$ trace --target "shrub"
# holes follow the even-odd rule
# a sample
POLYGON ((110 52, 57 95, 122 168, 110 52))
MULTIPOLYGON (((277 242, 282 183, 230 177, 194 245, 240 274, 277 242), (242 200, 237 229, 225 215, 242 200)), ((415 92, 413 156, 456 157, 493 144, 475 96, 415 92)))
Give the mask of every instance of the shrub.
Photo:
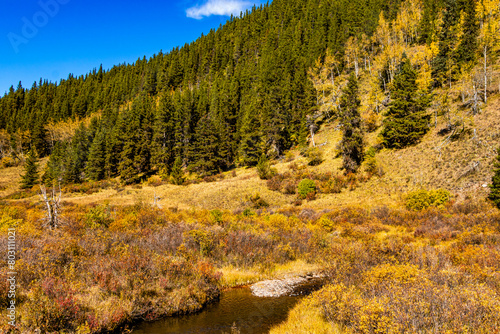
POLYGON ((345 176, 341 175, 336 175, 325 181, 321 183, 320 188, 323 193, 340 193, 342 190, 347 184, 347 182, 345 176))
POLYGON ((249 208, 246 208, 242 213, 242 215, 246 217, 250 217, 256 214, 249 208))
POLYGON ((147 179, 146 183, 148 186, 157 187, 162 185, 163 184, 162 179, 158 176, 154 175, 147 179))
POLYGON ((269 204, 261 197, 259 193, 254 194, 256 195, 250 196, 249 195, 248 200, 252 203, 252 207, 256 209, 264 208, 265 207, 269 207, 269 204))
POLYGON ((210 211, 210 215, 213 222, 219 224, 223 222, 222 218, 223 216, 223 212, 217 209, 213 209, 215 210, 210 211))
POLYGON ((19 164, 11 157, 7 156, 3 158, 2 157, 0 164, 2 168, 6 168, 16 166, 19 164))
POLYGON ((292 181, 287 181, 284 186, 283 191, 286 194, 291 194, 289 195, 296 194, 297 185, 296 182, 292 181))
POLYGON ((439 206, 444 204, 450 200, 451 194, 447 190, 441 189, 426 191, 428 190, 419 190, 408 193, 406 197, 405 202, 406 207, 410 210, 417 210, 417 211, 425 209, 431 206, 439 206))
POLYGON ((281 174, 277 174, 267 181, 267 186, 270 190, 275 191, 280 191, 282 187, 282 184, 284 180, 284 176, 281 174))
POLYGON ((324 161, 322 152, 319 149, 315 147, 311 148, 309 148, 305 153, 305 155, 308 160, 308 165, 312 166, 316 166, 321 164, 324 161))
POLYGON ((335 228, 335 225, 333 221, 329 219, 325 216, 322 216, 317 222, 316 224, 320 226, 323 229, 328 232, 332 232, 335 228))
POLYGON ((304 199, 311 193, 315 193, 316 191, 316 185, 314 181, 310 179, 304 179, 299 183, 298 188, 298 193, 300 197, 304 199))
POLYGON ((258 175, 260 179, 267 180, 271 178, 277 173, 276 169, 274 169, 270 167, 270 163, 265 154, 262 154, 262 155, 259 159, 257 166, 256 165, 258 175))
POLYGON ((86 213, 85 218, 85 223, 88 227, 92 228, 107 227, 109 226, 112 220, 110 216, 110 210, 109 206, 99 205, 93 208, 92 208, 86 213))
POLYGON ((380 115, 372 111, 370 111, 368 115, 364 120, 364 124, 366 128, 367 131, 371 133, 377 130, 380 126, 380 119, 381 119, 380 115))
POLYGON ((286 162, 290 162, 294 160, 295 158, 294 154, 290 151, 287 151, 285 154, 285 160, 286 162))

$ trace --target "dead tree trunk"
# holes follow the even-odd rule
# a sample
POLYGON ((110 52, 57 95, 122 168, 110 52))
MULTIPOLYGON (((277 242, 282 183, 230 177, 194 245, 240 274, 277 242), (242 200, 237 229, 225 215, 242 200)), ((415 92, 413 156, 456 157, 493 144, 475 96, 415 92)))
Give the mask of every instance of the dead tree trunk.
POLYGON ((44 225, 48 227, 50 230, 55 229, 60 226, 61 220, 60 215, 61 211, 61 207, 60 202, 62 193, 59 188, 59 193, 56 197, 55 188, 52 189, 52 194, 48 195, 45 186, 40 185, 41 192, 40 196, 42 201, 46 207, 46 214, 44 218, 44 225))

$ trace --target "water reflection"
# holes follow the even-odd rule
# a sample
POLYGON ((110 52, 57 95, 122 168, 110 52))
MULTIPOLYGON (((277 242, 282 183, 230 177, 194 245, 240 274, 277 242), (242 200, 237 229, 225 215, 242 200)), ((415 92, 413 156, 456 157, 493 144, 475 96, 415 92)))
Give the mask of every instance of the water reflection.
POLYGON ((157 322, 140 324, 133 332, 133 334, 156 334, 179 333, 201 333, 220 334, 224 332, 229 333, 234 322, 242 334, 256 334, 267 333, 271 327, 285 320, 290 309, 299 301, 302 296, 306 295, 320 286, 320 282, 315 281, 302 286, 295 291, 291 296, 286 296, 274 298, 263 298, 252 295, 249 288, 237 288, 228 290, 222 293, 220 301, 210 305, 198 314, 186 316, 168 318, 157 322))

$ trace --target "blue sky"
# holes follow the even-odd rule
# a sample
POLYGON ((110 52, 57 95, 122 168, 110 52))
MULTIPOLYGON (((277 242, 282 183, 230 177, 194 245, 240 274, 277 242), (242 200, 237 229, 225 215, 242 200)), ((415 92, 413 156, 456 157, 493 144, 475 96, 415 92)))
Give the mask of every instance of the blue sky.
POLYGON ((166 53, 174 47, 183 45, 196 39, 202 34, 225 23, 232 12, 239 16, 240 11, 262 3, 257 0, 113 0, 2 0, 2 7, 0 15, 0 95, 21 80, 23 87, 31 87, 34 81, 38 81, 41 77, 54 82, 67 77, 70 72, 77 75, 86 73, 102 64, 106 70, 116 64, 125 62, 130 63, 144 56, 148 58, 161 50, 166 53))

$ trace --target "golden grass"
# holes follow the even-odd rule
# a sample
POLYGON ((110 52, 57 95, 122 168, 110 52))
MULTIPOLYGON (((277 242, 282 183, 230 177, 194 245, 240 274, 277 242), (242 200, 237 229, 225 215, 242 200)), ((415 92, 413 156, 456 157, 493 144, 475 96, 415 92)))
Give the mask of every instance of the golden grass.
POLYGON ((308 263, 299 259, 300 260, 291 261, 284 264, 279 264, 269 267, 264 268, 262 266, 249 269, 242 268, 238 268, 231 266, 225 266, 219 269, 218 269, 222 274, 221 282, 220 283, 222 287, 233 287, 252 284, 267 279, 283 278, 289 276, 299 276, 312 273, 316 273, 323 268, 318 264, 308 263))
POLYGON ((222 273, 220 284, 223 288, 234 287, 252 284, 264 279, 264 275, 257 272, 259 270, 253 270, 240 268, 236 268, 231 266, 227 266, 218 270, 222 273))
POLYGON ((272 328, 269 334, 312 334, 310 333, 319 334, 341 334, 341 329, 326 321, 322 315, 321 310, 314 302, 311 297, 306 297, 297 304, 289 313, 287 320, 281 324, 272 328))

